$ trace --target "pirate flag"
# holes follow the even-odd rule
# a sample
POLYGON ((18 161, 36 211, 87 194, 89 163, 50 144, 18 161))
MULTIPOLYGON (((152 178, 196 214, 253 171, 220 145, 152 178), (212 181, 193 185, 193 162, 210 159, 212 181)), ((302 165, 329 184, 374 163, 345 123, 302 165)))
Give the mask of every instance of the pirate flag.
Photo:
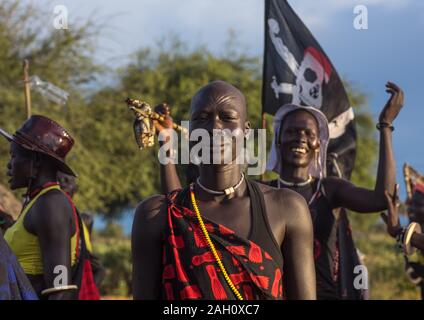
POLYGON ((327 158, 327 174, 345 178, 349 178, 353 169, 356 152, 356 134, 353 111, 349 104, 348 97, 341 80, 332 64, 316 40, 311 33, 289 5, 286 0, 265 0, 265 42, 263 80, 262 99, 263 113, 268 113, 274 115, 281 106, 287 103, 292 103, 302 105, 313 106, 321 110, 328 118, 330 129, 330 141, 327 158))

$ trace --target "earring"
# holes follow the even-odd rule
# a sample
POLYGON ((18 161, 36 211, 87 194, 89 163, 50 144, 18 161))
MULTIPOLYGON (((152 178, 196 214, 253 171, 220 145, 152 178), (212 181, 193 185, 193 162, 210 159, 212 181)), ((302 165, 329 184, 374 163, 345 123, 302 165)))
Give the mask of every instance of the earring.
POLYGON ((244 134, 245 139, 248 139, 249 138, 251 133, 251 129, 247 129, 245 132, 245 136, 244 134))
POLYGON ((317 150, 319 149, 315 150, 315 165, 318 170, 319 167, 319 162, 318 164, 319 158, 319 150, 317 150))

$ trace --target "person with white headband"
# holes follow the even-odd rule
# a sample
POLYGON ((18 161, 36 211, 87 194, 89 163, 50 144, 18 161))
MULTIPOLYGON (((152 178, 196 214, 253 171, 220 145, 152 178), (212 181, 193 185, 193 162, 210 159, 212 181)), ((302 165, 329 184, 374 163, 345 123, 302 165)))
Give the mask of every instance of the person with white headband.
POLYGON ((394 190, 396 179, 395 162, 392 149, 392 132, 394 128, 392 124, 403 105, 403 92, 395 83, 387 82, 386 91, 391 95, 380 115, 377 128, 380 132, 380 145, 379 162, 376 183, 374 190, 370 190, 356 186, 346 180, 335 177, 326 177, 326 158, 329 135, 328 123, 325 115, 316 108, 291 104, 282 106, 274 116, 274 137, 267 165, 267 169, 278 173, 279 178, 266 184, 279 188, 288 188, 301 194, 309 205, 314 227, 314 248, 317 283, 317 299, 343 299, 343 294, 340 289, 340 254, 337 236, 338 218, 335 209, 343 207, 361 213, 371 213, 387 209, 385 190, 394 190))

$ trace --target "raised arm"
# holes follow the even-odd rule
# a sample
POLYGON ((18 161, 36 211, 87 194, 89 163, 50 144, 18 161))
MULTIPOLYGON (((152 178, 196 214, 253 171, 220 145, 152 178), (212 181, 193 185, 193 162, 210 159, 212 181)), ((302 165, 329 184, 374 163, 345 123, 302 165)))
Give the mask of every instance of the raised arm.
POLYGON ((313 228, 308 207, 303 197, 294 193, 285 202, 284 207, 286 208, 287 218, 285 234, 282 249, 284 260, 284 280, 287 298, 290 300, 312 300, 316 299, 316 286, 315 271, 313 253, 313 228))
MULTIPOLYGON (((175 164, 169 163, 164 165, 160 164, 161 187, 164 194, 166 194, 172 191, 177 189, 181 189, 181 184, 177 173, 175 164)), ((170 107, 166 104, 161 104, 155 107, 155 112, 163 115, 165 118, 165 120, 161 122, 155 120, 154 123, 157 133, 161 132, 162 130, 172 128, 173 121, 170 115, 170 107)), ((172 137, 168 136, 165 141, 168 141, 172 137)), ((159 142, 161 147, 165 142, 159 142)))
POLYGON ((161 268, 162 254, 162 241, 161 236, 165 225, 166 213, 166 205, 163 196, 153 196, 140 203, 136 209, 132 229, 132 240, 133 280, 132 286, 134 299, 145 299, 150 300, 157 299, 161 299, 161 292, 162 272, 161 268))
MULTIPOLYGON (((71 239, 72 235, 75 231, 72 221, 73 214, 71 205, 61 192, 52 191, 41 197, 34 207, 33 215, 31 217, 32 224, 39 241, 43 265, 43 272, 46 289, 73 284, 71 277, 71 239), (67 279, 67 284, 64 280, 67 279)), ((56 300, 71 299, 75 291, 59 291, 48 295, 48 300, 56 300)))
POLYGON ((396 166, 393 152, 392 141, 392 134, 393 128, 392 124, 402 107, 404 102, 404 95, 402 90, 394 83, 388 82, 386 85, 386 90, 391 96, 380 114, 378 126, 380 133, 380 140, 378 168, 375 187, 373 190, 357 187, 351 183, 345 180, 333 178, 329 179, 330 183, 327 183, 326 190, 330 190, 330 196, 332 204, 336 207, 344 207, 359 212, 376 212, 387 208, 384 190, 393 190, 396 182, 396 166))

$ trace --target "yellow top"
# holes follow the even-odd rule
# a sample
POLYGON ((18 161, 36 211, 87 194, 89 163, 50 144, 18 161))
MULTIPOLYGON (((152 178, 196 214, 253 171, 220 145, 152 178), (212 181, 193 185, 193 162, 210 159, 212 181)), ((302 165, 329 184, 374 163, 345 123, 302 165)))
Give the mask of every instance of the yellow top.
MULTIPOLYGON (((43 268, 42 257, 38 237, 25 229, 24 224, 24 219, 27 213, 37 200, 44 194, 54 189, 61 190, 57 184, 44 189, 35 196, 24 209, 17 220, 12 227, 9 228, 5 233, 4 238, 16 256, 25 273, 31 275, 39 275, 43 274, 43 268)), ((74 265, 76 261, 76 233, 71 239, 71 265, 74 265)))

